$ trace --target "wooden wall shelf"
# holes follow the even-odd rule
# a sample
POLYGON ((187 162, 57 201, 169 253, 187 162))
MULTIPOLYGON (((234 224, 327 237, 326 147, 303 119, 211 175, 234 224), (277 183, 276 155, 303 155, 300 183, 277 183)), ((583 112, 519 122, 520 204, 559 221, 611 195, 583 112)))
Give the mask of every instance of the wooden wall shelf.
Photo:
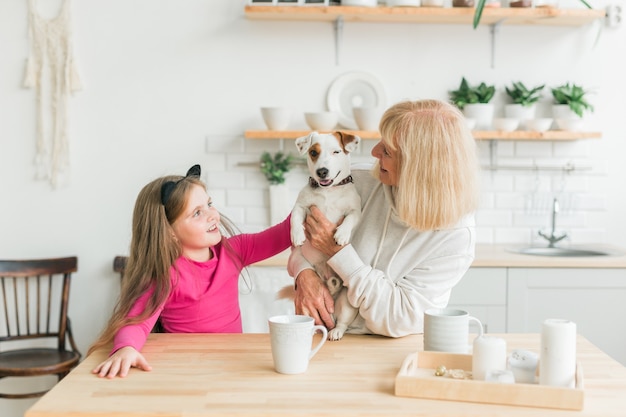
MULTIPOLYGON (((531 141, 544 141, 548 140, 555 141, 570 141, 582 139, 598 139, 602 136, 600 132, 580 132, 555 130, 542 132, 530 131, 515 131, 511 132, 493 131, 472 131, 476 140, 508 140, 531 141)), ((294 139, 306 135, 312 131, 306 130, 276 131, 265 130, 246 130, 244 136, 247 139, 294 139)), ((355 134, 363 139, 372 140, 380 140, 380 133, 372 131, 363 131, 347 130, 341 129, 343 132, 355 134)))
MULTIPOLYGON (((245 15, 247 19, 272 20, 335 21, 340 18, 347 22, 384 22, 438 24, 466 24, 471 28, 475 8, 397 7, 311 6, 271 6, 245 5, 245 15)), ((535 8, 485 8, 481 20, 481 25, 490 25, 501 23, 508 25, 528 25, 581 26, 605 17, 607 12, 603 9, 564 9, 543 7, 535 8)))

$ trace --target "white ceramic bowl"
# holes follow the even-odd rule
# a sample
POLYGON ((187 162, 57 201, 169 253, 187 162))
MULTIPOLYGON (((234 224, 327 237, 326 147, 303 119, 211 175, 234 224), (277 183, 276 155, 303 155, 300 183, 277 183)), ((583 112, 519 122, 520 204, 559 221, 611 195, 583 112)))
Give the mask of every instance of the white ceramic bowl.
POLYGON ((386 3, 387 7, 419 7, 421 4, 421 0, 387 0, 386 3))
POLYGON ((376 7, 377 5, 377 0, 342 0, 341 3, 342 6, 355 6, 372 7, 376 7))
POLYGON ((555 119, 556 127, 561 130, 572 131, 578 131, 582 130, 583 124, 583 118, 567 118, 565 119, 555 119))
POLYGON ((543 132, 549 130, 552 124, 553 120, 552 118, 539 118, 537 119, 531 119, 525 121, 525 125, 527 130, 532 131, 543 132))
POLYGON ((291 109, 286 108, 282 107, 261 107, 261 111, 263 119, 269 130, 273 130, 278 131, 286 130, 290 122, 292 114, 291 109))
POLYGON ((379 109, 375 107, 353 107, 353 114, 357 125, 360 130, 367 131, 378 131, 379 124, 381 116, 381 113, 379 109))
POLYGON ((329 111, 324 112, 308 112, 304 114, 306 122, 311 129, 321 131, 327 131, 332 130, 336 127, 339 118, 338 113, 329 111))
POLYGON ((495 118, 493 121, 493 126, 494 130, 509 132, 517 129, 519 125, 520 121, 514 118, 495 118))
POLYGON ((476 119, 472 118, 469 118, 465 117, 467 125, 470 130, 474 130, 476 126, 477 122, 476 119))

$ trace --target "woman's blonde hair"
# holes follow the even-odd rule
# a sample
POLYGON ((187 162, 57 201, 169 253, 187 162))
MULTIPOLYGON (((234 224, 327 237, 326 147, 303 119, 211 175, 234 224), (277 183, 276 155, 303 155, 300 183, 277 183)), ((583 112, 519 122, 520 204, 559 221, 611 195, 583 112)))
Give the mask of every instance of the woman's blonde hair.
MULTIPOLYGON (((463 115, 456 107, 446 102, 435 100, 402 101, 388 109, 381 118, 379 129, 385 146, 395 152, 398 158, 398 183, 394 190, 396 207, 399 217, 410 226, 422 230, 434 230, 452 226, 464 216, 474 211, 478 203, 478 161, 475 141, 463 115)), ((373 170, 374 175, 378 176, 379 168, 377 163, 373 170)))
MULTIPOLYGON (((183 213, 186 206, 189 194, 194 186, 206 187, 198 176, 167 176, 156 179, 145 186, 138 195, 133 212, 131 241, 129 254, 121 285, 120 296, 114 310, 113 314, 103 332, 90 348, 89 353, 111 343, 119 330, 125 326, 142 322, 152 315, 166 300, 171 291, 170 269, 182 253, 182 249, 174 233, 172 225, 183 213), (147 303, 143 312, 131 318, 128 317, 130 310, 140 296, 152 288, 154 290, 147 303), (163 185, 169 182, 176 183, 164 204, 162 195, 163 185)), ((222 241, 231 254, 238 258, 229 247, 225 238, 233 235, 238 231, 234 224, 226 217, 221 214, 222 241)))

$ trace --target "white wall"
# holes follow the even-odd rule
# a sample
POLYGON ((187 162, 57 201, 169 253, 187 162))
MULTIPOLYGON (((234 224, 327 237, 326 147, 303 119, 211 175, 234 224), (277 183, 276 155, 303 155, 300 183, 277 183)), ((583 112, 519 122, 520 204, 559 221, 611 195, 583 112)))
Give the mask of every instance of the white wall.
MULTIPOLYGON (((478 217, 481 243, 526 242, 549 221, 547 209, 525 210, 536 186, 536 202, 563 189, 564 212, 559 220, 574 242, 600 242, 626 246, 625 200, 621 191, 626 177, 623 86, 624 62, 615 58, 625 53, 626 35, 624 28, 602 30, 596 46, 597 25, 582 28, 502 27, 496 43, 496 68, 490 68, 490 29, 453 25, 345 23, 340 64, 335 66, 333 25, 321 22, 270 22, 247 20, 243 13, 244 0, 134 0, 86 0, 73 2, 75 45, 85 87, 71 99, 71 183, 58 189, 33 180, 35 144, 35 92, 20 87, 28 49, 26 0, 1 0, 0 5, 0 211, 0 258, 15 258, 78 255, 80 264, 72 289, 70 313, 81 350, 85 353, 112 309, 120 281, 111 268, 113 256, 127 253, 133 202, 140 188, 154 177, 174 173, 183 174, 193 163, 201 163, 215 203, 249 232, 268 225, 266 182, 256 168, 238 166, 239 162, 256 162, 263 150, 292 149, 292 142, 243 140, 245 129, 264 128, 258 107, 269 104, 291 105, 299 114, 292 127, 305 127, 301 111, 325 108, 326 89, 337 76, 351 70, 368 71, 385 85, 389 104, 408 98, 447 98, 447 91, 457 87, 463 75, 474 84, 483 81, 496 84, 500 92, 495 103, 504 104, 503 87, 514 80, 550 86, 572 81, 594 89, 595 113, 587 119, 591 129, 603 131, 603 139, 561 143, 499 142, 497 148, 499 163, 560 165, 569 160, 594 167, 593 171, 563 177, 560 173, 485 172, 483 202, 478 217)), ((0 401, 1 416, 20 415, 30 401, 0 401)), ((288 179, 294 194, 306 178, 298 170, 288 179)), ((61 0, 41 2, 42 9, 53 15, 61 0)), ((368 160, 373 141, 368 141, 355 159, 368 160)), ((488 160, 488 143, 480 144, 484 162, 488 160)), ((548 111, 548 91, 541 111, 548 111)))

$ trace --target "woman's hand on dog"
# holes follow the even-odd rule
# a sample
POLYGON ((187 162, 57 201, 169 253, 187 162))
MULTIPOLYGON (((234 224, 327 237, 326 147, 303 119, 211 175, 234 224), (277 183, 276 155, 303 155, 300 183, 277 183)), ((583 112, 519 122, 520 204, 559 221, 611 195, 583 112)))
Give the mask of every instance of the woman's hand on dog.
POLYGON ((319 208, 315 206, 310 206, 310 212, 307 216, 304 223, 305 235, 313 247, 330 257, 334 256, 338 252, 344 247, 337 244, 334 237, 338 225, 342 222, 343 218, 336 224, 335 224, 328 220, 319 208))
POLYGON ((335 325, 334 321, 331 315, 334 311, 334 300, 327 287, 322 281, 315 271, 311 269, 305 269, 298 274, 294 301, 296 313, 313 317, 316 325, 323 325, 329 329, 333 329, 335 325))

